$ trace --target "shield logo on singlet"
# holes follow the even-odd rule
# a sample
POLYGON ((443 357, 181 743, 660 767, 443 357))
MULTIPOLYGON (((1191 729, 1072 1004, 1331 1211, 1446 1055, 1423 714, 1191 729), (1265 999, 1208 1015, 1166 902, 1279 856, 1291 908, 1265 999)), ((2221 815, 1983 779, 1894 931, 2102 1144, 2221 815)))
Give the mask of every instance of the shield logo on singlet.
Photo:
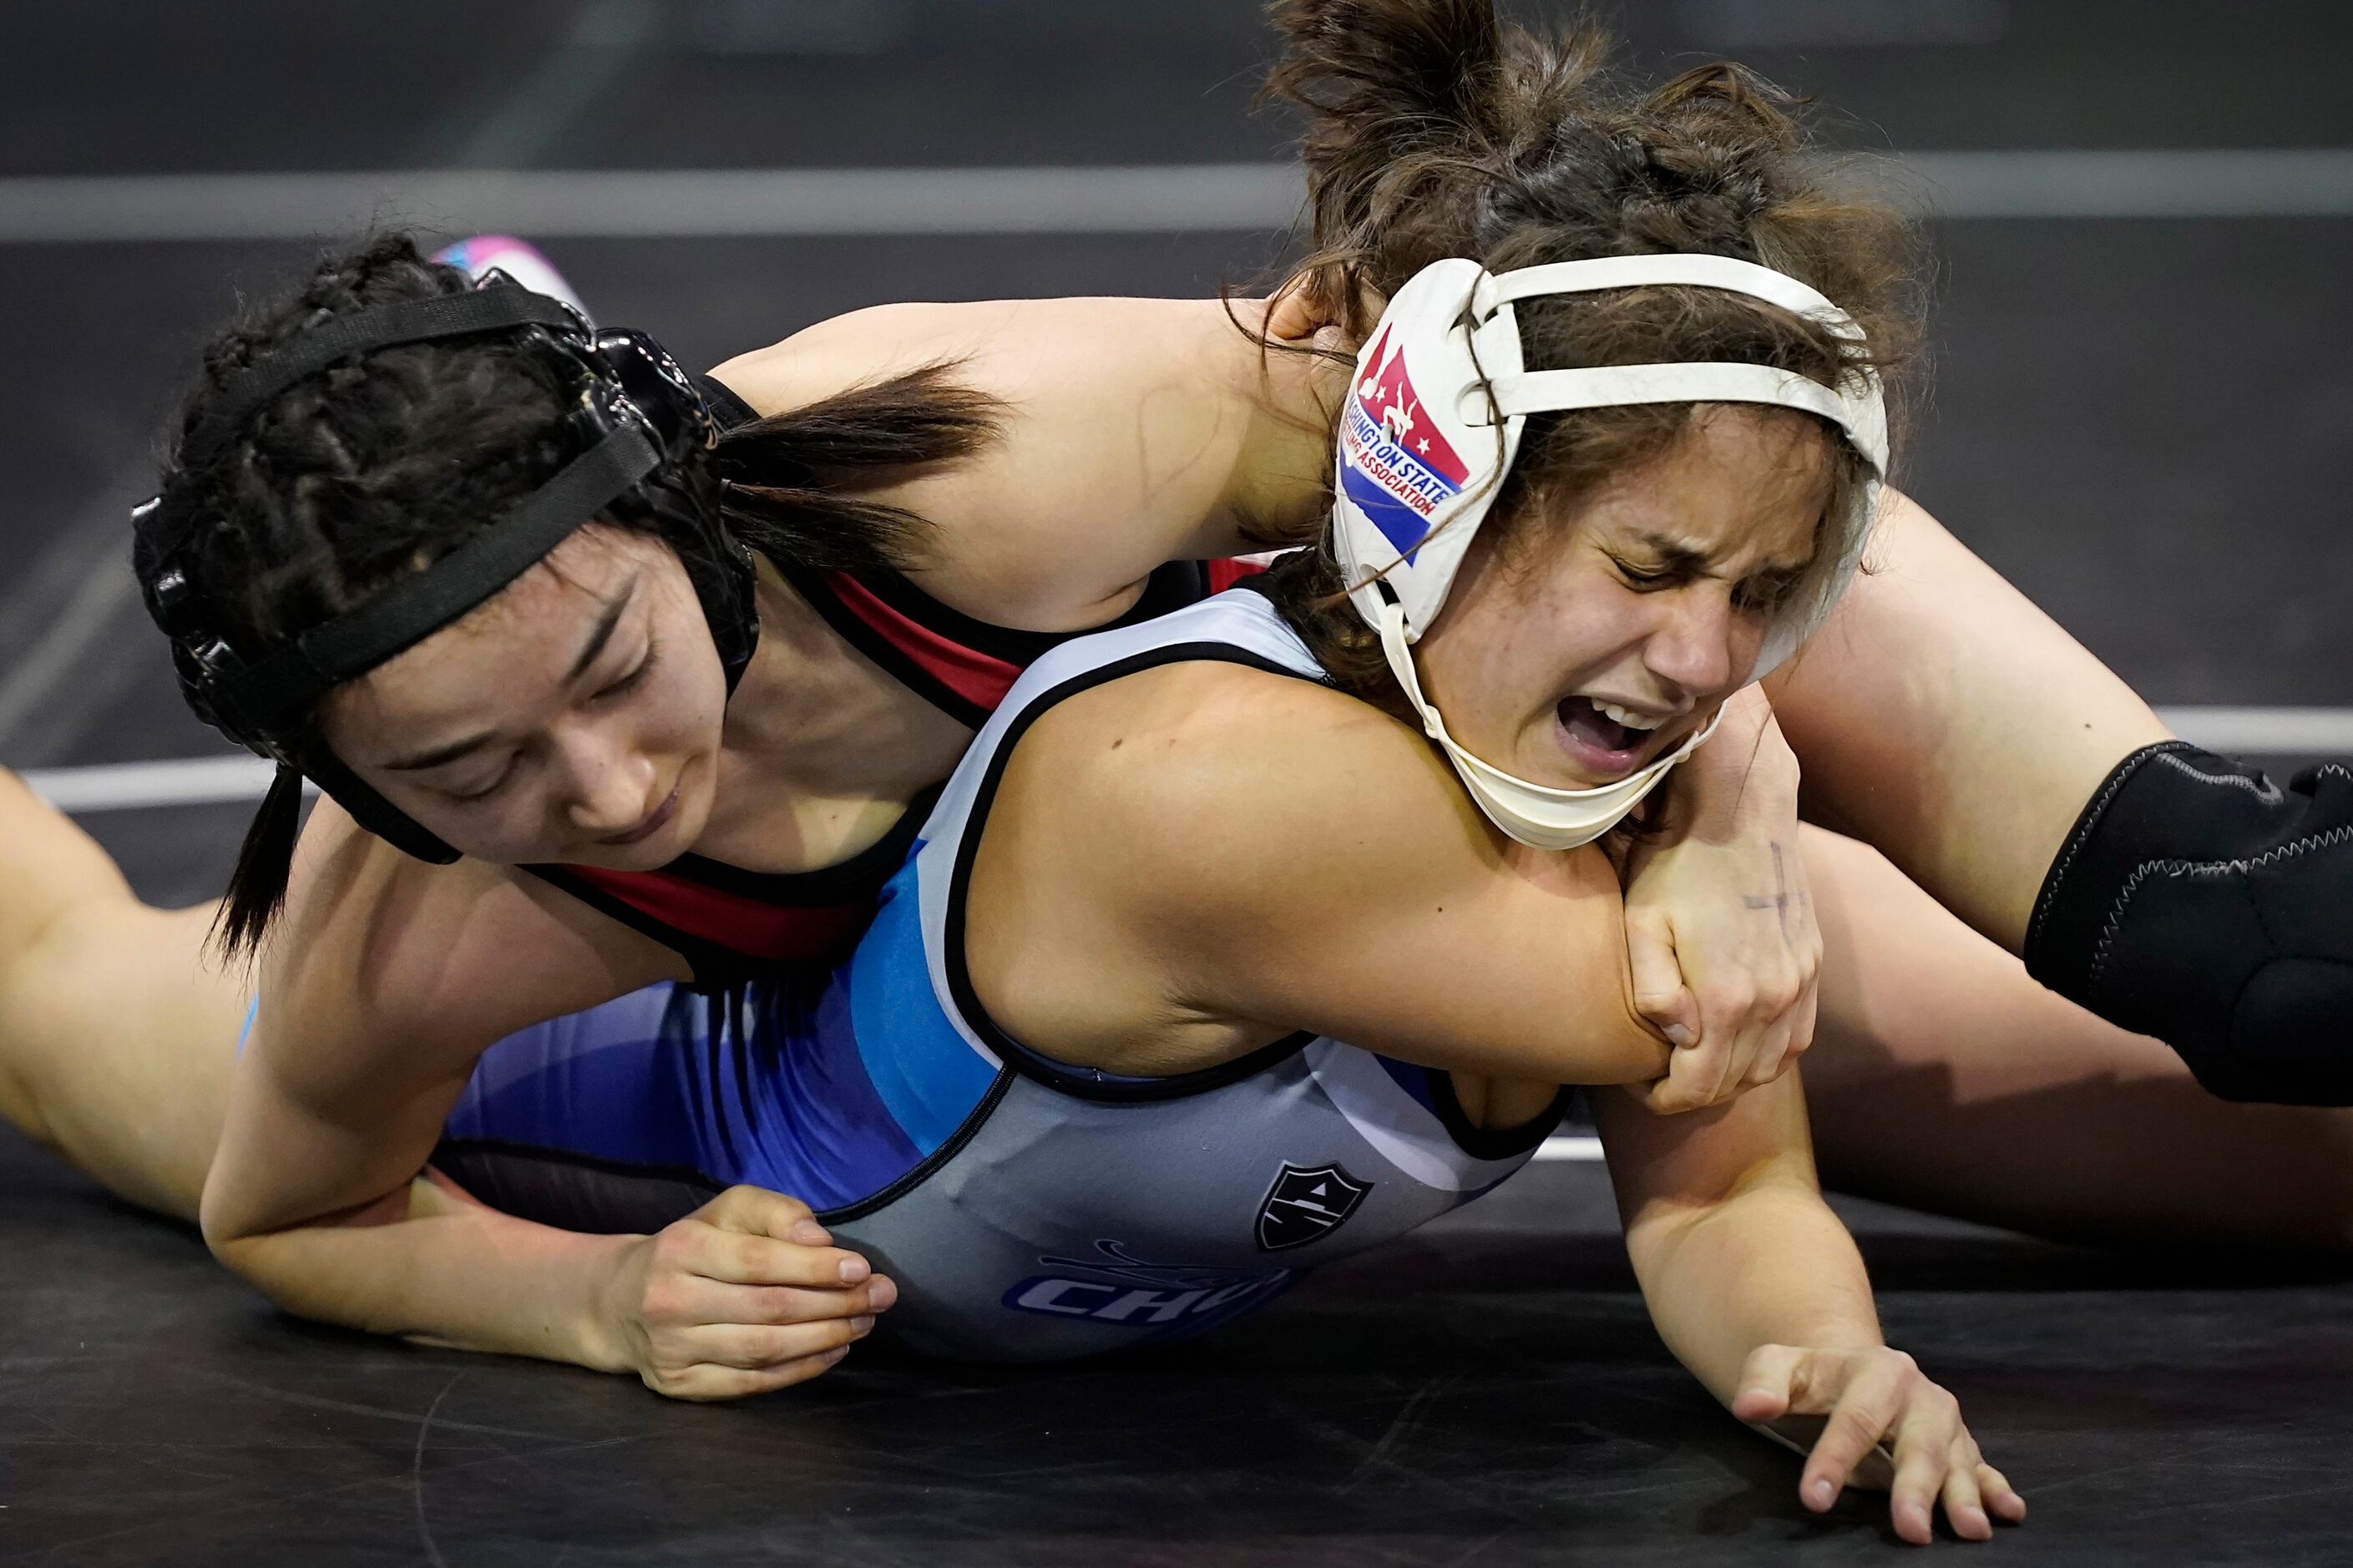
POLYGON ((1372 1185, 1356 1181, 1336 1163, 1304 1169, 1285 1163, 1261 1205, 1256 1226, 1257 1247, 1271 1252, 1303 1245, 1331 1234, 1353 1214, 1372 1185))

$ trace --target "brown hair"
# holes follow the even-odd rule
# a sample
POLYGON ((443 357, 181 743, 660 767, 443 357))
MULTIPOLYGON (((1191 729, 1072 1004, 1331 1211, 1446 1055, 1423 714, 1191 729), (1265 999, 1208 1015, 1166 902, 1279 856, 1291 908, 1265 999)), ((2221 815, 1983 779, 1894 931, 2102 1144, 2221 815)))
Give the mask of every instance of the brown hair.
MULTIPOLYGON (((1371 331, 1375 306, 1434 260, 1469 257, 1493 271, 1610 255, 1706 252, 1766 265, 1809 284, 1843 309, 1864 331, 1863 344, 1842 340, 1821 324, 1720 289, 1656 287, 1526 300, 1516 306, 1525 363, 1532 370, 1682 361, 1746 362, 1782 368, 1833 386, 1891 372, 1911 355, 1917 335, 1915 245, 1907 221, 1888 204, 1839 184, 1837 169, 1810 146, 1790 96, 1736 64, 1702 65, 1645 93, 1615 83, 1603 72, 1609 42, 1588 26, 1549 35, 1499 23, 1492 0, 1276 0, 1270 9, 1283 43, 1264 95, 1303 111, 1312 247, 1294 277, 1356 342, 1371 331)), ((1556 508, 1672 447, 1688 426, 1693 405, 1662 404, 1533 416, 1487 524, 1508 548, 1538 495, 1556 508)), ((1343 688, 1389 708, 1398 700, 1376 639, 1347 604, 1327 530, 1269 574, 1264 586, 1343 688)), ((1824 611, 1841 540, 1824 540, 1786 613, 1805 617, 1824 611)), ((1860 457, 1843 440, 1826 523, 1849 515, 1848 500, 1868 476, 1860 457)))

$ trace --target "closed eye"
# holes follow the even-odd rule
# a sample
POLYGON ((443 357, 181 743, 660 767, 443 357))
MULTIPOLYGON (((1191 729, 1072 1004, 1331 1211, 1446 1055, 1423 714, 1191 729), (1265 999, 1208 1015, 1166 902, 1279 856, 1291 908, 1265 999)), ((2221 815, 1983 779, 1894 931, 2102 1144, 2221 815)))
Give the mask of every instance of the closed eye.
POLYGON ((472 804, 485 801, 499 793, 512 778, 514 771, 512 760, 486 787, 469 793, 447 792, 448 798, 459 804, 472 804))
POLYGON ((659 640, 649 639, 646 653, 632 670, 595 693, 591 700, 599 700, 624 696, 642 685, 655 667, 659 651, 659 640))
POLYGON ((1629 585, 1639 590, 1666 586, 1683 579, 1684 574, 1674 568, 1654 569, 1639 568, 1613 556, 1612 564, 1629 585))

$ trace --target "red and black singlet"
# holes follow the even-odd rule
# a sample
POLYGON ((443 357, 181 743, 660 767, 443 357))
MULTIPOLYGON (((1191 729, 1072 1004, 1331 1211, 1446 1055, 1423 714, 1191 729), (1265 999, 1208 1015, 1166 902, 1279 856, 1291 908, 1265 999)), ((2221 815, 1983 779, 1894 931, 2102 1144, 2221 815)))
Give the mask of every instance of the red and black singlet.
MULTIPOLYGON (((874 915, 881 888, 900 868, 931 807, 935 790, 916 799, 883 839, 845 862, 798 873, 754 873, 690 853, 650 871, 625 872, 573 865, 535 865, 522 868, 683 955, 700 984, 713 987, 840 955, 853 944, 874 915)), ((1104 626, 1059 634, 999 627, 956 612, 896 573, 817 570, 779 563, 781 574, 839 636, 920 697, 977 731, 1029 664, 1071 637, 1154 618, 1221 591, 1261 568, 1250 561, 1170 562, 1152 573, 1135 606, 1104 626)), ((757 414, 721 383, 697 378, 723 427, 748 422, 757 414)))
POLYGON ((795 874, 752 872, 690 853, 653 870, 631 872, 574 865, 533 865, 522 868, 687 958, 700 986, 725 985, 797 965, 835 958, 851 947, 874 915, 881 889, 902 863, 930 810, 934 791, 917 797, 881 839, 845 862, 795 874))

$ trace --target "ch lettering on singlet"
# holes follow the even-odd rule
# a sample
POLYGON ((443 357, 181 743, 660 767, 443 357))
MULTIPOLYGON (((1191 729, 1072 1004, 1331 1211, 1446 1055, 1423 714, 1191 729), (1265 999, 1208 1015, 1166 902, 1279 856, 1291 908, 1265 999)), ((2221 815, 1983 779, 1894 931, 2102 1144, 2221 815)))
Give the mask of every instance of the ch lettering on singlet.
POLYGON ((1004 1293, 1003 1305, 1023 1312, 1124 1325, 1148 1330, 1201 1330, 1263 1302, 1289 1284, 1294 1270, 1282 1268, 1257 1271, 1150 1263, 1134 1256, 1124 1244, 1112 1238, 1096 1241, 1100 1259, 1040 1257, 1042 1272, 1021 1279, 1004 1293))

